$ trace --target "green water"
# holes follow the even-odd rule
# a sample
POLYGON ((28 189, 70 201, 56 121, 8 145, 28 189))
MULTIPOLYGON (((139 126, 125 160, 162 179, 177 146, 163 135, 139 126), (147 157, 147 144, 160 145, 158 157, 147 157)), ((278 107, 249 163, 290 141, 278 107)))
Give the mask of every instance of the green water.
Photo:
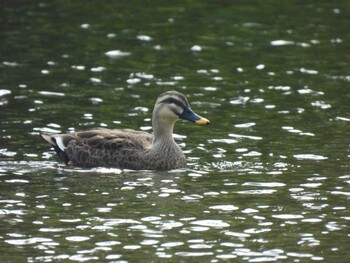
POLYGON ((199 1, 61 1, 2 1, 0 8, 0 262, 263 262, 348 262, 350 234, 349 220, 350 176, 349 167, 350 107, 349 79, 350 21, 348 17, 350 6, 346 1, 199 1), (152 109, 157 96, 165 90, 179 90, 187 96, 194 111, 210 120, 211 125, 203 127, 187 122, 178 122, 175 128, 176 138, 186 153, 189 169, 166 172, 138 172, 99 168, 90 170, 64 167, 39 135, 43 132, 55 133, 99 127, 140 129, 150 131, 152 109))

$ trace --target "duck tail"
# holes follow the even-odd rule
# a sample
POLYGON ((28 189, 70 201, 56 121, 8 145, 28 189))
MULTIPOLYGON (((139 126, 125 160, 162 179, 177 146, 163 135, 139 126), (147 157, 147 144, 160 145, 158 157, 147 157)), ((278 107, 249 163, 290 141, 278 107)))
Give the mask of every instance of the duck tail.
POLYGON ((60 158, 66 165, 70 165, 71 163, 71 162, 66 152, 58 146, 56 139, 54 136, 52 136, 45 134, 41 134, 41 135, 45 141, 49 143, 54 149, 56 153, 60 158))

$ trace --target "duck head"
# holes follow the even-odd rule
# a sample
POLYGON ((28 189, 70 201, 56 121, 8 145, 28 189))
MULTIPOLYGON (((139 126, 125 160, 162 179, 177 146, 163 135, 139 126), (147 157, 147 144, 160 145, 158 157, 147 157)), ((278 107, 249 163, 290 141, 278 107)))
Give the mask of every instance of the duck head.
POLYGON ((182 119, 190 121, 200 125, 209 124, 210 122, 209 120, 196 114, 190 107, 186 97, 182 94, 176 91, 169 91, 161 94, 158 98, 155 105, 153 113, 153 119, 165 122, 175 123, 177 120, 182 119))

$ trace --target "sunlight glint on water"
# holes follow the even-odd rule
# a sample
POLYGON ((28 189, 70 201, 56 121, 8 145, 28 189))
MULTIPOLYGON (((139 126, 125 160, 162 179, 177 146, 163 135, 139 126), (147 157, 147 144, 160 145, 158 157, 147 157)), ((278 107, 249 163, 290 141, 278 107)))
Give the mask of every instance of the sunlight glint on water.
POLYGON ((227 3, 159 3, 149 6, 139 3, 106 2, 77 4, 63 0, 40 3, 10 3, 2 9, 2 44, 0 90, 0 216, 1 262, 109 261, 131 262, 150 261, 227 262, 335 262, 348 261, 349 217, 349 123, 348 68, 346 63, 348 54, 349 7, 343 3, 319 3, 295 5, 289 1, 271 4, 227 3), (167 172, 134 171, 106 168, 85 169, 65 167, 40 137, 40 133, 57 133, 95 128, 132 128, 151 132, 151 114, 156 97, 164 90, 177 90, 187 95, 193 109, 212 121, 209 126, 199 127, 187 122, 177 122, 175 129, 175 138, 186 154, 189 168, 167 172))

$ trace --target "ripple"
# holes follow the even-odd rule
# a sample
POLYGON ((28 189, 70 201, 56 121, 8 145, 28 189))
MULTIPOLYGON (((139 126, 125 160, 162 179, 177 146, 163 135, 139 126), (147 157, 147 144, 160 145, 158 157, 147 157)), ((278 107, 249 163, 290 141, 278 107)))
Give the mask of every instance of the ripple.
POLYGON ((286 185, 287 184, 275 182, 246 182, 241 185, 246 186, 250 186, 267 187, 282 187, 286 185))
MULTIPOLYGON (((132 225, 129 227, 128 228, 128 229, 139 230, 146 230, 147 228, 147 226, 139 224, 140 225, 132 225)), ((158 221, 155 222, 156 224, 160 222, 158 221)))
POLYGON ((113 50, 106 52, 105 55, 110 58, 117 59, 117 58, 121 58, 131 55, 131 53, 130 52, 126 52, 119 50, 113 50))
POLYGON ((10 94, 11 94, 11 91, 6 89, 0 89, 0 97, 10 94))
POLYGON ((118 259, 122 257, 122 255, 118 254, 113 254, 111 255, 107 255, 106 258, 108 260, 113 260, 118 259))
POLYGON ((47 227, 45 228, 40 228, 39 231, 42 232, 46 232, 44 233, 49 232, 63 232, 68 230, 70 229, 64 228, 57 228, 51 227, 47 227))
POLYGON ((78 261, 82 262, 87 261, 97 261, 98 259, 98 257, 96 256, 85 256, 81 254, 77 254, 79 255, 74 255, 69 257, 69 260, 74 261, 78 261))
POLYGON ((112 246, 121 244, 121 242, 117 241, 103 241, 95 243, 97 246, 112 246))
POLYGON ((90 239, 90 237, 82 236, 72 236, 64 238, 69 241, 76 242, 80 242, 85 241, 90 239))
POLYGON ((300 221, 305 222, 313 223, 322 222, 322 219, 316 218, 309 218, 307 219, 303 219, 300 221))
POLYGON ((275 41, 271 41, 270 44, 273 46, 281 46, 294 45, 295 43, 294 41, 282 40, 273 40, 275 41))
POLYGON ((249 101, 249 97, 243 96, 236 98, 230 100, 230 104, 237 105, 245 104, 249 101))
POLYGON ((323 101, 314 101, 316 102, 311 102, 311 105, 315 107, 318 107, 322 109, 328 109, 332 107, 331 105, 323 101))
POLYGON ((318 74, 318 71, 316 70, 301 68, 300 69, 301 74, 302 73, 309 74, 313 75, 318 74))
POLYGON ((245 138, 255 140, 262 140, 263 138, 259 136, 255 136, 243 135, 230 133, 229 135, 228 133, 228 136, 236 138, 245 138))
POLYGON ((129 78, 128 80, 127 78, 127 83, 130 84, 136 84, 141 82, 141 79, 139 78, 129 78))
POLYGON ((236 124, 235 127, 240 128, 249 128, 256 125, 256 123, 252 122, 247 122, 249 123, 236 124))
POLYGON ((9 180, 5 180, 5 182, 12 183, 16 183, 14 184, 19 183, 29 183, 30 181, 29 180, 19 179, 11 179, 9 180))
POLYGON ((139 244, 144 245, 154 245, 159 243, 159 241, 157 240, 151 239, 147 239, 145 240, 144 240, 139 244))
POLYGON ((182 191, 178 189, 174 189, 162 188, 161 191, 163 193, 170 193, 168 194, 173 193, 179 193, 182 191))
POLYGON ((204 89, 206 91, 216 91, 219 89, 216 87, 205 87, 201 88, 204 89))
POLYGON ((308 188, 317 188, 323 184, 321 183, 303 183, 305 184, 300 184, 300 186, 308 188))
POLYGON ((145 35, 138 35, 137 38, 138 40, 145 41, 147 42, 152 40, 152 37, 145 35))
POLYGON ((20 64, 16 62, 4 61, 1 63, 6 66, 12 67, 16 67, 21 65, 20 64))
POLYGON ((83 221, 79 218, 73 218, 71 219, 61 219, 58 221, 63 222, 72 223, 76 222, 80 222, 83 221))
POLYGON ((34 238, 22 239, 11 239, 5 240, 6 243, 14 245, 24 245, 40 243, 45 242, 50 242, 53 240, 49 238, 36 237, 32 237, 34 238))
POLYGON ((350 118, 341 117, 337 117, 334 119, 348 122, 350 122, 350 118))
POLYGON ((58 96, 60 97, 65 96, 65 93, 59 92, 43 91, 39 91, 38 93, 42 95, 49 96, 58 96))
POLYGON ((240 209, 239 208, 239 207, 232 205, 214 205, 216 206, 211 206, 208 208, 218 210, 228 211, 232 211, 240 209))
POLYGON ((184 244, 183 242, 178 241, 176 242, 168 242, 161 244, 162 247, 166 247, 167 248, 180 246, 184 244))
POLYGON ((238 142, 237 140, 231 139, 212 139, 208 140, 209 143, 216 142, 220 142, 228 144, 233 144, 238 142))
POLYGON ((242 194, 257 195, 268 194, 272 194, 276 192, 278 190, 268 190, 264 189, 262 190, 251 190, 239 191, 236 193, 242 194))
POLYGON ((208 249, 213 248, 214 245, 212 244, 193 244, 189 246, 189 248, 194 249, 208 249))
POLYGON ((160 86, 174 86, 178 83, 175 81, 157 81, 156 84, 160 86))
POLYGON ((292 88, 289 86, 269 86, 268 88, 273 90, 288 91, 292 88))
POLYGON ((257 213, 260 211, 255 209, 249 208, 247 208, 243 210, 242 209, 242 213, 251 214, 257 213))
POLYGON ((112 211, 112 208, 100 207, 101 208, 96 208, 96 210, 100 213, 107 213, 112 211))
POLYGON ((8 157, 12 157, 16 155, 17 153, 13 151, 10 151, 6 149, 0 149, 0 156, 2 155, 8 157))
POLYGON ((338 191, 331 191, 331 194, 338 195, 350 196, 350 192, 338 191))
POLYGON ((217 228, 223 228, 228 227, 231 225, 221 220, 196 220, 189 223, 192 224, 202 226, 212 227, 217 228))
POLYGON ((299 160, 325 160, 329 158, 321 155, 309 154, 297 154, 292 156, 295 156, 293 157, 299 160))
POLYGON ((256 228, 252 228, 244 230, 245 233, 254 234, 262 233, 266 232, 270 232, 272 230, 269 228, 258 229, 256 228))
POLYGON ((250 234, 238 232, 228 231, 224 232, 225 235, 232 236, 240 238, 246 238, 251 236, 250 234))
POLYGON ((177 228, 183 226, 183 224, 179 222, 175 221, 169 221, 161 223, 161 225, 160 229, 163 230, 169 230, 175 228, 177 228))
POLYGON ((94 97, 88 99, 92 102, 92 104, 98 105, 96 104, 99 104, 103 102, 103 99, 94 97))
POLYGON ((212 192, 205 192, 204 195, 207 196, 217 196, 221 194, 218 192, 210 191, 212 192))
POLYGON ((209 227, 199 226, 192 226, 194 227, 185 228, 187 229, 180 232, 183 233, 187 234, 191 232, 191 231, 196 232, 201 232, 208 231, 209 229, 209 227))
POLYGON ((324 95, 324 92, 316 91, 313 90, 309 88, 303 87, 305 88, 302 88, 297 90, 299 94, 307 94, 320 95, 324 95))
POLYGON ((198 52, 202 51, 202 47, 198 45, 195 45, 191 47, 191 51, 198 52))
POLYGON ((142 247, 139 245, 126 245, 122 247, 124 248, 122 249, 133 250, 139 249, 142 247))
MULTIPOLYGON (((117 168, 107 168, 99 167, 97 168, 93 168, 89 171, 93 170, 92 171, 103 174, 121 174, 122 172, 122 170, 117 168)), ((85 172, 89 172, 88 170, 85 172)))
POLYGON ((142 221, 150 222, 154 221, 158 221, 161 220, 161 217, 155 216, 149 216, 147 217, 141 218, 142 221))
POLYGON ((101 72, 106 70, 106 68, 101 66, 97 66, 99 67, 92 67, 90 70, 93 72, 101 72))
POLYGON ((183 200, 187 201, 191 201, 198 200, 203 198, 203 196, 194 194, 192 195, 186 195, 181 198, 183 200))
POLYGON ((104 226, 113 226, 123 224, 139 224, 141 223, 137 221, 132 219, 102 219, 96 218, 95 220, 101 221, 105 221, 104 224, 104 226))
POLYGON ((264 257, 262 256, 260 256, 249 260, 249 262, 272 262, 272 261, 276 262, 278 260, 274 257, 268 257, 264 256, 264 257))
POLYGON ((289 252, 288 254, 287 252, 287 256, 294 257, 302 258, 307 257, 309 258, 310 256, 310 258, 314 256, 312 254, 304 253, 289 252))
POLYGON ((188 257, 192 257, 205 256, 209 256, 215 254, 212 252, 176 252, 175 254, 179 256, 188 257))
POLYGON ((226 260, 224 259, 230 259, 237 258, 237 256, 233 254, 220 254, 215 257, 217 258, 226 260))
POLYGON ((295 127, 287 126, 282 126, 282 129, 285 130, 286 130, 291 133, 298 133, 299 135, 314 136, 315 136, 315 134, 308 132, 304 132, 301 130, 293 128, 295 127))
POLYGON ((278 215, 272 215, 272 217, 280 219, 300 219, 305 217, 301 215, 291 214, 280 214, 278 215))
POLYGON ((71 68, 79 71, 84 71, 86 67, 83 65, 72 65, 71 68))
POLYGON ((260 98, 254 98, 250 100, 251 103, 255 103, 256 104, 264 102, 264 99, 260 98))
POLYGON ((262 154, 262 153, 255 151, 251 151, 247 153, 245 153, 241 156, 250 157, 261 156, 262 154))

